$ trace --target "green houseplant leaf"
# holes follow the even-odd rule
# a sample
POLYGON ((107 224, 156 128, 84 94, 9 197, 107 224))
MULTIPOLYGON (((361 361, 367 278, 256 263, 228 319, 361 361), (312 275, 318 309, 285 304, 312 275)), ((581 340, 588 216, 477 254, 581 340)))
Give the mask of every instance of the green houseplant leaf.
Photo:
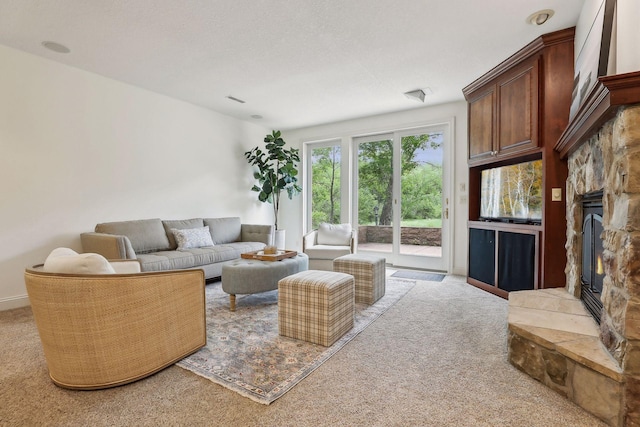
POLYGON ((272 203, 274 212, 274 220, 276 231, 278 227, 278 215, 281 192, 285 190, 290 200, 302 191, 298 183, 298 172, 297 165, 300 161, 299 150, 294 148, 285 148, 286 143, 281 137, 281 132, 273 130, 271 134, 267 134, 264 139, 266 152, 258 146, 244 153, 245 157, 250 165, 257 168, 252 175, 259 182, 250 189, 258 193, 258 201, 272 203))

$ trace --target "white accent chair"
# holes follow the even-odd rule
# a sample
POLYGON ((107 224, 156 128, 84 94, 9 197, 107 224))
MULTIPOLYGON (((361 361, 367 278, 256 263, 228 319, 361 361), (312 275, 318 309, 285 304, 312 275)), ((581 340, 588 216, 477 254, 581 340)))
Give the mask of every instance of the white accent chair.
POLYGON ((350 224, 337 224, 321 223, 317 229, 310 232, 303 236, 303 251, 309 258, 309 270, 318 270, 333 271, 333 260, 341 256, 354 253, 354 234, 350 224))

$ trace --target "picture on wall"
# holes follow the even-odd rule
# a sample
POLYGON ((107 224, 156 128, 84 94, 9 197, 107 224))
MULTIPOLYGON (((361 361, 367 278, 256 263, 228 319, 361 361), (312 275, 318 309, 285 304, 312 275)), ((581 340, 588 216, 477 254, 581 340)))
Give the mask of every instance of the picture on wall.
POLYGON ((575 66, 574 83, 572 95, 572 101, 570 109, 570 121, 574 118, 581 107, 598 82, 598 77, 606 75, 608 64, 614 13, 616 0, 598 0, 599 4, 595 18, 592 22, 586 38, 582 46, 576 46, 578 53, 575 66))

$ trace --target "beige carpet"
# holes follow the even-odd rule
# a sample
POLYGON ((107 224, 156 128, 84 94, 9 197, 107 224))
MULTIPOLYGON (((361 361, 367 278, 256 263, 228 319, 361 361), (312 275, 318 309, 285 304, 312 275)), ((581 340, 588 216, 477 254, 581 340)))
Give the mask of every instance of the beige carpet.
POLYGON ((49 380, 36 329, 29 308, 0 312, 0 426, 48 425, 55 426, 179 425, 192 426, 542 426, 604 426, 599 421, 559 395, 512 367, 506 359, 506 301, 465 284, 463 278, 449 276, 442 282, 418 282, 409 293, 301 383, 271 405, 261 405, 181 368, 173 366, 147 379, 122 387, 99 391, 71 391, 58 388, 49 380))

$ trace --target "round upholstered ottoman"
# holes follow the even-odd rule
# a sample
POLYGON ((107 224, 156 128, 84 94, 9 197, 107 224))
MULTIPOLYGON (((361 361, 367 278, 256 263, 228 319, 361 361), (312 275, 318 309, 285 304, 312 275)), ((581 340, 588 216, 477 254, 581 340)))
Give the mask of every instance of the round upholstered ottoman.
POLYGON ((230 295, 230 307, 231 311, 235 311, 236 295, 258 293, 278 289, 278 281, 283 278, 288 276, 308 269, 308 258, 306 254, 302 253, 298 253, 295 257, 287 258, 277 261, 264 261, 249 259, 237 259, 222 266, 222 290, 230 295))

